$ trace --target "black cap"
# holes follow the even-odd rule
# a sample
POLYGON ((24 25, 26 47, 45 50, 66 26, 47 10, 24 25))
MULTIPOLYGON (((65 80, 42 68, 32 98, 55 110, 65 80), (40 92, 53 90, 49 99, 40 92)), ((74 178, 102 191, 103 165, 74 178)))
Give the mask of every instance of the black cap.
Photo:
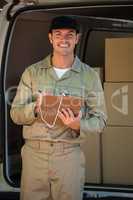
POLYGON ((78 23, 77 22, 75 18, 68 16, 57 16, 59 17, 55 17, 52 21, 50 26, 49 31, 51 33, 53 29, 60 29, 67 28, 76 30, 76 33, 79 33, 80 28, 78 23))

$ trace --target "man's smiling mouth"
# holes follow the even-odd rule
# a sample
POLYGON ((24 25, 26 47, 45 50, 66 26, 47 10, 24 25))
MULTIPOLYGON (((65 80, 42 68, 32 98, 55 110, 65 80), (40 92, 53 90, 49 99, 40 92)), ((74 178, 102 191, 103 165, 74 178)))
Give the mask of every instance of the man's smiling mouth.
POLYGON ((60 44, 59 47, 64 48, 68 48, 70 46, 67 44, 60 44))

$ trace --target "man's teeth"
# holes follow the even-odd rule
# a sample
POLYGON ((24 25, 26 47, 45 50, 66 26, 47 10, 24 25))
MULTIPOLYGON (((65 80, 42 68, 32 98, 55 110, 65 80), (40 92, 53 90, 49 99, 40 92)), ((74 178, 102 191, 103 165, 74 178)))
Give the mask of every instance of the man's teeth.
POLYGON ((60 47, 68 47, 68 45, 66 44, 61 44, 60 47))

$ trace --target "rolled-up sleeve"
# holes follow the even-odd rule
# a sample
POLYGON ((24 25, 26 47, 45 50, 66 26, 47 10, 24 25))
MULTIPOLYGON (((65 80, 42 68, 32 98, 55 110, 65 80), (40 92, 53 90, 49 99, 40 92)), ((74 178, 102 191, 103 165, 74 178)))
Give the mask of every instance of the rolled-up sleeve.
POLYGON ((99 132, 99 133, 103 131, 104 127, 106 126, 107 116, 106 108, 105 103, 104 94, 103 90, 99 76, 96 72, 94 72, 93 79, 93 81, 91 91, 88 91, 88 94, 86 99, 85 100, 84 113, 81 119, 80 124, 80 130, 81 136, 90 132, 99 132))
POLYGON ((22 125, 27 124, 31 124, 35 119, 34 110, 35 106, 35 102, 33 101, 32 94, 32 90, 31 73, 29 69, 26 69, 22 75, 19 85, 17 89, 16 95, 13 101, 10 112, 11 117, 14 122, 14 123, 22 125))

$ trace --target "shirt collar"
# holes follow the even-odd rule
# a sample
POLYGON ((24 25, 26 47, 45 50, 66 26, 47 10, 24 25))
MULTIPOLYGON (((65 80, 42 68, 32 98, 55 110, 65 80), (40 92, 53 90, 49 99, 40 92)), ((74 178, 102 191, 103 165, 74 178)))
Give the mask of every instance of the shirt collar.
MULTIPOLYGON (((73 63, 71 69, 72 70, 76 72, 80 72, 81 70, 81 61, 80 60, 76 55, 73 63)), ((51 62, 51 54, 49 55, 45 58, 44 58, 43 62, 41 66, 41 68, 52 68, 53 66, 51 62)))

